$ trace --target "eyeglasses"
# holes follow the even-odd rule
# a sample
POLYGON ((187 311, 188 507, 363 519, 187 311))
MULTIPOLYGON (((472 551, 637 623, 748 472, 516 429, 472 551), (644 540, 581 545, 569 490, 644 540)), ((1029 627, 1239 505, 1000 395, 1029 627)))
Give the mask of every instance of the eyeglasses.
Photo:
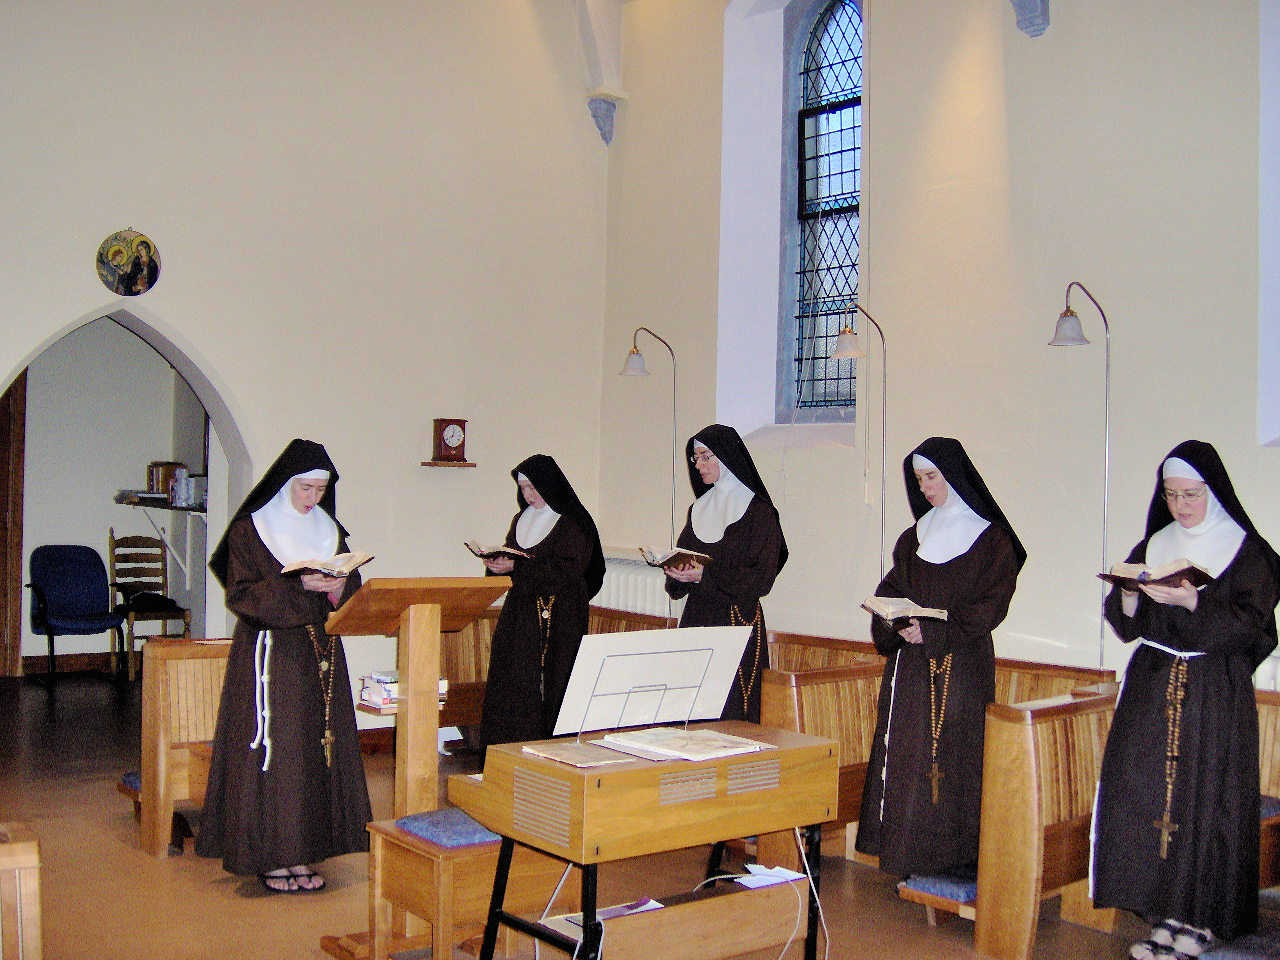
POLYGON ((716 459, 715 455, 709 451, 699 453, 688 457, 691 464, 696 466, 716 459))
POLYGON ((1163 490, 1163 496, 1167 503, 1175 503, 1180 500, 1191 506, 1203 500, 1207 492, 1207 485, 1196 490, 1178 491, 1172 490, 1167 488, 1163 490))

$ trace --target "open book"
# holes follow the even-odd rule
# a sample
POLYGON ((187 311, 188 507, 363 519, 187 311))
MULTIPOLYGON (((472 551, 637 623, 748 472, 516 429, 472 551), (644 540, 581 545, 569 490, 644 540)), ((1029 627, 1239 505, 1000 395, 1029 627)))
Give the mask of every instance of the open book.
POLYGON ((570 739, 529 743, 522 745, 523 752, 549 759, 576 767, 584 768, 629 762, 631 758, 616 751, 604 749, 592 742, 580 742, 570 739))
POLYGON ((704 553, 683 548, 679 548, 657 552, 645 547, 639 547, 640 551, 647 564, 656 567, 681 566, 694 563, 705 566, 714 559, 710 556, 704 553))
POLYGON ((905 598, 893 598, 872 595, 860 605, 863 609, 888 621, 894 621, 912 618, 921 618, 947 620, 949 615, 946 610, 922 607, 905 598))
POLYGON ((282 568, 281 572, 285 574, 307 572, 318 572, 335 577, 345 577, 359 567, 373 559, 373 555, 357 552, 348 552, 339 554, 328 560, 309 559, 288 564, 282 568))
POLYGON ((692 730, 675 727, 654 727, 645 729, 612 732, 593 742, 620 752, 647 759, 663 759, 707 760, 774 748, 772 744, 705 729, 692 730))
POLYGON ((531 558, 530 554, 517 548, 502 545, 490 547, 484 546, 474 541, 467 541, 463 543, 474 556, 483 559, 493 559, 503 556, 531 558))
POLYGON ((1180 586, 1184 579, 1197 588, 1215 579, 1206 569, 1184 558, 1179 558, 1166 563, 1153 566, 1134 563, 1115 563, 1109 573, 1097 574, 1099 578, 1122 587, 1125 590, 1136 591, 1141 584, 1156 584, 1166 586, 1180 586))

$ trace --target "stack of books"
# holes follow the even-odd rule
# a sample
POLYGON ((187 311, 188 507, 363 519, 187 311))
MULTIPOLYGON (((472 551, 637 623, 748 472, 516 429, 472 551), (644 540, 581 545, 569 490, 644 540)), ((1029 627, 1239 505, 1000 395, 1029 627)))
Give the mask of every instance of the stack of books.
POLYGON ((398 687, 398 672, 394 670, 387 671, 375 671, 361 679, 363 681, 360 699, 362 703, 375 707, 385 707, 392 706, 399 700, 398 687))
MULTIPOLYGON (((362 678, 362 687, 358 706, 367 712, 395 713, 400 699, 398 681, 398 674, 396 670, 374 671, 362 678)), ((442 708, 446 698, 448 687, 448 679, 439 678, 439 701, 442 708)))

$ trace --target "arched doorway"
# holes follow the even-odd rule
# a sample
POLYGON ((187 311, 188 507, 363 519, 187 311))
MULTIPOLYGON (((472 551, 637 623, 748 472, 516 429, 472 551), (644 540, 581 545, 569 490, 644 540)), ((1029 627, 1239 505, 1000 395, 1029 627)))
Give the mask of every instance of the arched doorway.
MULTIPOLYGON (((25 423, 49 435, 18 438, 15 452, 14 430, 8 431, 9 448, 0 471, 9 470, 10 478, 0 477, 0 489, 5 490, 8 535, 0 539, 0 570, 6 575, 0 603, 4 608, 0 672, 13 675, 21 665, 25 611, 22 585, 26 557, 37 542, 105 542, 107 527, 143 524, 139 512, 112 504, 107 487, 145 488, 147 450, 154 450, 149 459, 167 459, 164 450, 180 449, 209 470, 208 527, 215 537, 225 526, 229 503, 238 503, 246 490, 250 467, 247 448, 228 401, 214 384, 199 356, 165 322, 132 308, 101 312, 79 319, 39 345, 9 377, 15 393, 26 379, 25 423), (207 416, 207 457, 179 437, 179 423, 197 416, 202 440, 207 416), (136 439, 129 430, 152 434, 150 441, 136 439), (26 484, 14 483, 13 471, 26 474, 26 484), (28 444, 34 459, 23 466, 28 444), (154 409, 168 402, 171 410, 154 409)), ((182 589, 197 595, 209 616, 204 635, 223 635, 226 629, 220 589, 208 579, 204 561, 208 546, 204 522, 185 514, 176 525, 171 518, 161 517, 186 552, 182 589)), ((26 654, 35 652, 28 637, 26 654)), ((19 419, 11 412, 9 425, 19 419)))

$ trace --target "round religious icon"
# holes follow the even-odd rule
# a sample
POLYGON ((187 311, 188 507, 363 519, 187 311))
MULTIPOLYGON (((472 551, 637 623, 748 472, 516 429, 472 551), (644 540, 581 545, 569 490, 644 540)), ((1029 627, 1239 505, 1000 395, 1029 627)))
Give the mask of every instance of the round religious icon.
POLYGON ((160 260, 154 244, 147 236, 132 230, 122 230, 107 236, 98 249, 96 259, 96 270, 103 284, 114 293, 124 296, 135 296, 146 292, 156 283, 160 270, 160 260))

